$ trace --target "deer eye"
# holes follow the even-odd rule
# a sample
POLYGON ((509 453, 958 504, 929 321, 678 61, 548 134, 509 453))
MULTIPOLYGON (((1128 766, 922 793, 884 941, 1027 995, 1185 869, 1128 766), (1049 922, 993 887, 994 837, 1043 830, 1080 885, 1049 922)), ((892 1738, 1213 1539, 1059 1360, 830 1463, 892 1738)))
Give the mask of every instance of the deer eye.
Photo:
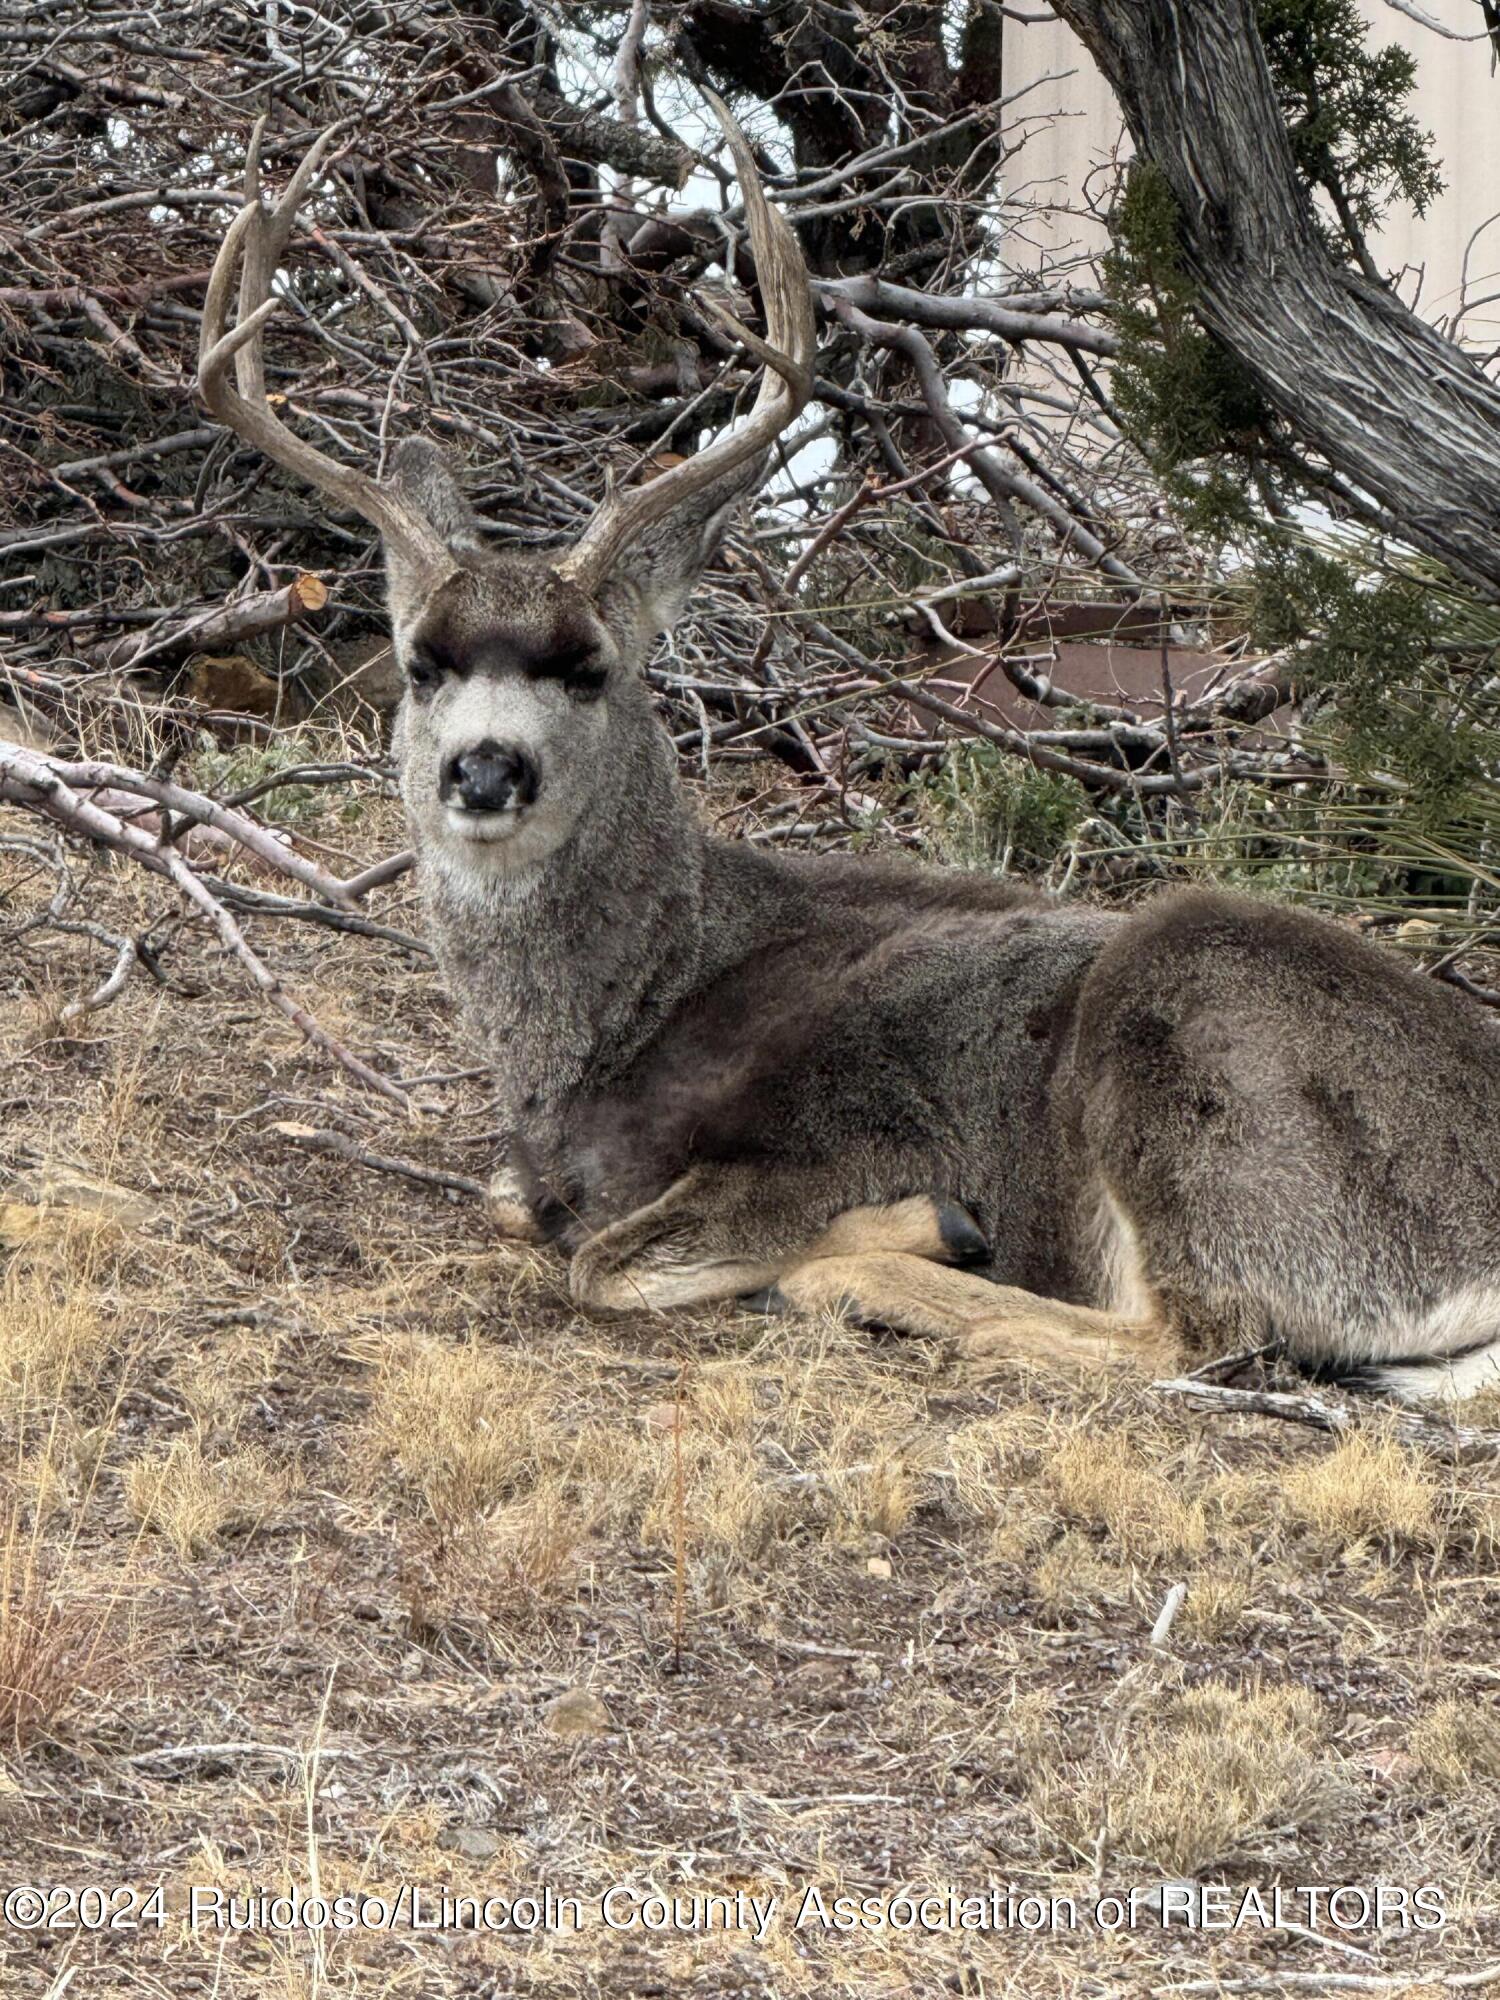
POLYGON ((603 691, 607 677, 607 670, 591 655, 565 671, 563 678, 566 692, 578 700, 587 702, 596 700, 603 691))
POLYGON ((428 690, 437 686, 450 669, 448 663, 426 644, 419 644, 410 650, 407 663, 407 677, 413 689, 428 690))
POLYGON ((560 681, 568 695, 583 701, 595 700, 603 689, 607 679, 607 668, 598 658, 598 647, 590 642, 562 648, 535 661, 527 670, 530 678, 560 681))

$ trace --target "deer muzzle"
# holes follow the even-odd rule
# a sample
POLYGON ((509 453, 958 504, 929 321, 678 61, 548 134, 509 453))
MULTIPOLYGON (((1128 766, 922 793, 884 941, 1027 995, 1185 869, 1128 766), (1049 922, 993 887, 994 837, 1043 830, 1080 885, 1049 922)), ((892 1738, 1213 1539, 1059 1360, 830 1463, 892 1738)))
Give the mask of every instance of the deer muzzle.
POLYGON ((467 815, 517 814, 536 800, 540 778, 535 761, 521 747, 487 738, 451 756, 444 762, 438 795, 451 812, 467 815))

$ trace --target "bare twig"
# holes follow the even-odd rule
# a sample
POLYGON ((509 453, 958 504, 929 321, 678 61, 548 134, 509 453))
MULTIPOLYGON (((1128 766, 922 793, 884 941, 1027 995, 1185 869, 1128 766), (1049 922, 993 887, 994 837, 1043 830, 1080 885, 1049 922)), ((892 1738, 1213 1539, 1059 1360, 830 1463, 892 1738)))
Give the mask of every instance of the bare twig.
POLYGON ((277 1121, 266 1129, 303 1151, 333 1155, 370 1170, 400 1177, 418 1184, 436 1187, 482 1202, 487 1191, 481 1182, 444 1170, 427 1168, 415 1163, 372 1153, 344 1135, 324 1129, 312 1128, 288 1121, 277 1121))
MULTIPOLYGON (((0 797, 11 797, 41 813, 66 830, 130 854, 150 868, 167 876, 188 902, 214 926, 224 947, 239 960, 257 988, 304 1036, 360 1082, 408 1111, 410 1098, 325 1031, 254 951, 228 908, 179 853, 75 791, 48 761, 11 744, 0 748, 0 797)), ((85 772, 108 767, 85 766, 85 772)), ((277 856, 282 852, 271 842, 277 856)))
MULTIPOLYGON (((1354 1413, 1310 1394, 1234 1388, 1188 1377, 1154 1382, 1156 1392, 1180 1398, 1207 1412, 1262 1415, 1300 1424, 1342 1436, 1359 1427, 1354 1413)), ((1442 1419, 1392 1407, 1381 1411, 1381 1421, 1389 1425, 1402 1443, 1441 1451, 1459 1458, 1500 1456, 1500 1434, 1446 1423, 1442 1419)))

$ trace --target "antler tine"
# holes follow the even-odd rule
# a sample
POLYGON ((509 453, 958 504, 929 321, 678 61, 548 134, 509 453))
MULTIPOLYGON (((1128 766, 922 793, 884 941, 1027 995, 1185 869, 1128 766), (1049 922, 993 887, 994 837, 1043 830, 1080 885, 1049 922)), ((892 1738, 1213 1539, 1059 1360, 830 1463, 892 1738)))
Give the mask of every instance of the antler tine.
POLYGON ((816 332, 806 267, 794 233, 784 217, 768 204, 748 143, 721 98, 705 91, 728 141, 742 191, 767 323, 767 339, 762 341, 721 310, 719 316, 766 366, 754 406, 742 427, 720 437, 705 450, 641 486, 607 498, 558 567, 558 572, 592 591, 606 579, 622 551, 650 525, 675 510, 680 503, 761 454, 799 413, 810 396, 816 332))
POLYGON ((211 271, 203 311, 198 364, 198 391, 210 413, 244 440, 330 498, 355 510, 379 530, 387 545, 438 579, 456 568, 450 552, 425 517, 367 475, 339 463, 288 429, 272 410, 266 391, 262 342, 264 326, 281 308, 270 287, 300 204, 318 170, 334 126, 320 135, 298 166, 280 203, 268 218, 259 190, 260 120, 252 135, 246 162, 246 203, 228 228, 211 271), (233 329, 226 328, 229 294, 240 264, 239 317, 233 329), (234 382, 229 379, 229 362, 235 361, 234 382))

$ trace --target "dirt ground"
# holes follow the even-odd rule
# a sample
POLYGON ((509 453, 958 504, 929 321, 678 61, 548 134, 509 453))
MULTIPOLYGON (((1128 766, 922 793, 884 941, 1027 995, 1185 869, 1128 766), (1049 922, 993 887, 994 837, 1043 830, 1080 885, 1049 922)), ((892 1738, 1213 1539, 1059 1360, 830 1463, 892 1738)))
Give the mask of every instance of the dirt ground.
MULTIPOLYGON (((1500 1464, 1401 1446, 1371 1402, 1343 1441, 1267 1417, 1206 1415, 1124 1373, 1072 1381, 1013 1368, 967 1376, 938 1348, 837 1324, 717 1313, 581 1319, 554 1257, 497 1241, 478 1200, 307 1150, 309 1129, 473 1181, 487 1175, 493 1118, 428 964, 386 944, 262 922, 256 943, 331 1031, 411 1086, 424 1114, 410 1123, 307 1048, 201 930, 158 928, 166 987, 138 972, 117 1002, 59 1038, 57 1006, 103 976, 90 941, 33 932, 0 956, 0 1435, 0 1886, 106 1895, 51 1899, 46 1929, 24 1897, 0 1932, 6 1994, 294 2000, 336 1996, 1110 1994, 1352 1991, 1465 1993, 1500 1956, 1500 1464), (317 1895, 335 1905, 321 1931, 244 1900, 317 1895), (1239 1906, 1247 1887, 1284 1892, 1279 1929, 1239 1906), (1149 1635, 1174 1584, 1188 1592, 1162 1646, 1149 1635), (564 1900, 539 1930, 525 1896, 564 1900), (1195 1920, 1162 1927, 1162 1891, 1195 1920), (1189 1883, 1229 1887, 1190 1905, 1189 1883)), ((168 892, 121 864, 95 863, 90 914, 125 926, 174 913, 168 892)), ((0 855, 3 923, 46 901, 51 883, 17 853, 0 855)), ((416 926, 405 883, 378 899, 385 922, 416 926)), ((344 842, 389 848, 379 813, 344 842)))

